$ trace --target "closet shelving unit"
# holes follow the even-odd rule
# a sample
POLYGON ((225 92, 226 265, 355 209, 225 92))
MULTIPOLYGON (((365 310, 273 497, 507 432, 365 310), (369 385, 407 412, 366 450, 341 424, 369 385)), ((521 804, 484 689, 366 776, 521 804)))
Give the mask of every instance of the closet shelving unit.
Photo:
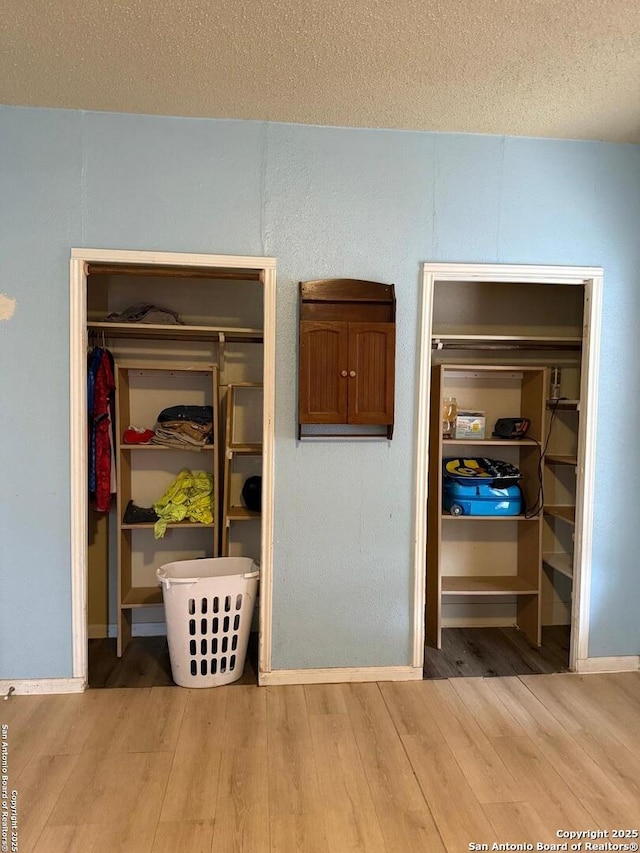
POLYGON ((509 455, 523 473, 522 488, 526 506, 531 507, 537 501, 539 457, 545 419, 546 369, 537 365, 437 364, 432 368, 431 449, 429 468, 428 536, 427 545, 427 638, 432 645, 441 648, 442 610, 445 596, 516 596, 517 624, 533 645, 539 645, 541 636, 540 603, 542 533, 540 513, 529 518, 524 512, 518 516, 452 516, 443 510, 443 459, 449 456, 490 456, 500 447, 500 456, 509 455), (442 434, 443 398, 450 395, 464 400, 467 407, 485 409, 487 424, 492 424, 499 416, 521 416, 531 419, 528 437, 520 440, 484 439, 444 439, 442 434))
POLYGON ((575 399, 547 400, 547 411, 555 417, 562 418, 563 429, 559 439, 561 452, 549 451, 545 457, 545 488, 552 500, 544 505, 544 513, 547 526, 547 541, 551 541, 553 549, 543 551, 543 562, 549 568, 572 580, 574 573, 574 555, 573 550, 576 515, 577 468, 578 464, 577 447, 580 403, 575 399), (563 502, 556 502, 558 495, 563 502))
POLYGON ((148 581, 141 583, 137 580, 134 552, 141 547, 149 552, 153 545, 153 523, 125 524, 124 515, 128 502, 133 499, 138 505, 147 505, 160 497, 175 476, 186 466, 211 473, 213 481, 214 520, 211 524, 186 521, 167 524, 167 536, 171 537, 171 531, 179 529, 184 531, 211 530, 206 550, 210 556, 218 556, 218 537, 215 507, 219 490, 218 438, 219 402, 218 369, 216 365, 167 363, 140 361, 117 363, 115 367, 116 393, 117 483, 118 554, 117 561, 117 655, 121 657, 132 635, 132 614, 135 609, 145 607, 161 607, 163 603, 161 587, 148 581), (152 444, 145 445, 125 444, 121 438, 131 422, 151 428, 161 408, 185 402, 184 385, 187 384, 190 403, 213 406, 212 443, 197 451, 152 444), (164 470, 156 476, 149 470, 152 459, 164 461, 154 466, 164 470), (154 400, 163 400, 154 404, 143 398, 151 392, 154 400), (145 484, 145 478, 153 477, 153 485, 145 484))
MULTIPOLYGON (((231 523, 242 522, 261 518, 261 513, 247 508, 234 500, 236 496, 232 484, 234 469, 234 462, 240 457, 262 457, 262 442, 247 440, 246 434, 239 436, 239 415, 242 410, 242 397, 248 395, 259 398, 262 411, 262 391, 263 387, 261 383, 237 383, 227 386, 225 444, 224 467, 224 485, 222 529, 222 555, 229 556, 231 523)), ((262 419, 260 418, 260 434, 262 431, 262 419)))

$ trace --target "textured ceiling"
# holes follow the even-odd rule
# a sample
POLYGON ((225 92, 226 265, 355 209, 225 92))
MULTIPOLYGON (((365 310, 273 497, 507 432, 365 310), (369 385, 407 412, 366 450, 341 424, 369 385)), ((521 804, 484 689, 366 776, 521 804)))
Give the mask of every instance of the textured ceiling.
POLYGON ((134 0, 3 0, 0 39, 0 103, 190 116, 254 119, 318 124, 609 140, 640 143, 640 0, 398 0, 134 0))

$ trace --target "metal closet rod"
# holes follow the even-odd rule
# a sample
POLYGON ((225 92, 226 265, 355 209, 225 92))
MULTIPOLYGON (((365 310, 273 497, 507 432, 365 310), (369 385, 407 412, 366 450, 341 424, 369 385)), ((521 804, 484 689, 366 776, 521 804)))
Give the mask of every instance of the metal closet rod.
POLYGON ((537 342, 532 342, 528 343, 515 341, 502 343, 472 342, 447 342, 434 340, 432 343, 432 349, 437 351, 446 350, 512 350, 516 349, 523 350, 541 350, 554 351, 563 350, 580 351, 582 347, 580 343, 559 342, 555 343, 537 342))

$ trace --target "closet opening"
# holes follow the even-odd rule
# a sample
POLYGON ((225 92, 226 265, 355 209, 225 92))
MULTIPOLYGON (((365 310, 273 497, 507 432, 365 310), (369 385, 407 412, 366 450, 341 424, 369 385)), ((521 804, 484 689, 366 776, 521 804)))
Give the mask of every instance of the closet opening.
POLYGON ((416 666, 422 661, 425 677, 490 676, 580 670, 587 659, 597 380, 602 271, 598 269, 424 264, 416 514, 416 666))
POLYGON ((157 568, 176 561, 216 557, 251 557, 260 568, 260 583, 243 674, 236 683, 259 683, 260 672, 270 672, 273 426, 275 327, 275 260, 267 258, 82 250, 73 250, 71 268, 72 314, 72 474, 74 649, 74 676, 84 678, 88 687, 156 686, 173 684, 166 634, 166 621, 157 568))

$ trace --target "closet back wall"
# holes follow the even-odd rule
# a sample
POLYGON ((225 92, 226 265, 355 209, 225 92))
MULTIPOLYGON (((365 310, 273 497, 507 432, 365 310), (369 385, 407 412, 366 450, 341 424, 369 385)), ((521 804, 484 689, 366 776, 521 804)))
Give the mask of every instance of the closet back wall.
MULTIPOLYGON (((71 615, 69 521, 69 253, 72 246, 265 255, 278 257, 273 669, 411 664, 412 649, 412 510, 418 290, 423 260, 603 265, 605 272, 598 459, 599 471, 636 470, 640 461, 640 447, 620 431, 621 399, 628 423, 638 422, 636 331, 640 318, 640 147, 609 144, 345 129, 0 107, 0 292, 17 301, 14 315, 0 323, 0 400, 4 437, 0 451, 3 488, 0 522, 1 563, 0 678, 70 677, 71 673, 71 615), (298 280, 340 276, 395 282, 398 302, 396 425, 393 442, 296 443, 296 312, 298 280)), ((590 655, 637 655, 640 600, 637 569, 640 534, 633 500, 620 501, 620 480, 610 475, 597 480, 590 655)))

